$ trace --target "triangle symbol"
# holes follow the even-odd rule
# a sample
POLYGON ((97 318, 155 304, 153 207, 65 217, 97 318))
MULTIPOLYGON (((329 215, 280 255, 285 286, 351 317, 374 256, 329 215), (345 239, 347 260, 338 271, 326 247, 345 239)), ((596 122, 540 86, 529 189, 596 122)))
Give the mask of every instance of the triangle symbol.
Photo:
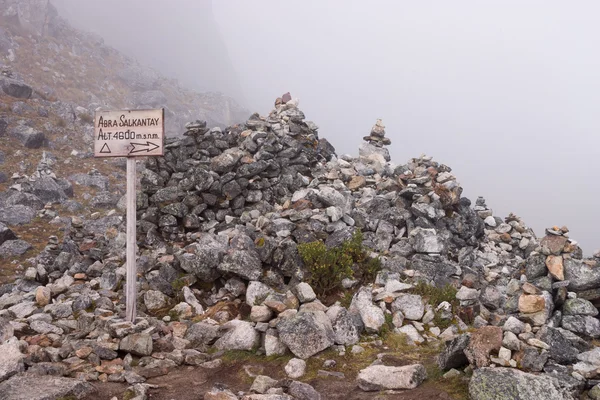
POLYGON ((107 143, 105 143, 102 148, 101 147, 100 153, 111 153, 111 152, 110 148, 109 148, 107 143))

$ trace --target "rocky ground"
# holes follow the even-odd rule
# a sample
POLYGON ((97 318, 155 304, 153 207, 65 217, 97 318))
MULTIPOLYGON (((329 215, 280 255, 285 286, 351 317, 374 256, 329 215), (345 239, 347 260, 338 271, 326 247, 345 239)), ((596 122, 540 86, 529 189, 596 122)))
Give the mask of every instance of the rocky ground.
MULTIPOLYGON (((252 114, 246 122, 223 127, 198 120, 186 123, 181 134, 167 140, 165 156, 138 161, 137 217, 138 221, 137 317, 134 323, 124 321, 125 245, 124 162, 92 158, 92 109, 36 95, 38 88, 14 75, 2 78, 0 101, 0 283, 0 399, 146 399, 447 399, 600 399, 600 323, 597 306, 600 302, 600 254, 586 259, 566 227, 550 227, 540 239, 518 216, 497 217, 482 198, 467 200, 451 168, 423 155, 400 165, 392 162, 387 148, 391 143, 382 120, 377 120, 355 155, 339 155, 288 93, 277 99, 269 115, 252 114)), ((3 17, 27 14, 14 8, 3 17)))

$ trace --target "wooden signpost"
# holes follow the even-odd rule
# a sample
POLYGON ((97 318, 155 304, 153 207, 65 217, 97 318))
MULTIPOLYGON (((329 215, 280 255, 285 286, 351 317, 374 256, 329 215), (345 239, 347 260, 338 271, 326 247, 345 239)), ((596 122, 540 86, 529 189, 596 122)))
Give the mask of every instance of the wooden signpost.
POLYGON ((126 273, 126 320, 134 322, 136 315, 136 301, 137 297, 136 280, 137 273, 136 252, 137 248, 136 235, 136 164, 135 157, 146 156, 162 156, 164 148, 164 109, 148 110, 97 111, 95 115, 94 130, 95 144, 95 157, 127 157, 127 192, 126 196, 127 212, 127 226, 126 273))

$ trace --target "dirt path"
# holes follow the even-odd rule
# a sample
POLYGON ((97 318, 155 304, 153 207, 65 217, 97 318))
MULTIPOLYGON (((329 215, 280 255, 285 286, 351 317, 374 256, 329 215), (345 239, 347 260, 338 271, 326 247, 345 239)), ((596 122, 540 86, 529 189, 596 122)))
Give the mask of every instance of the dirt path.
MULTIPOLYGON (((205 392, 210 390, 215 384, 223 384, 235 393, 239 391, 247 392, 252 384, 253 379, 250 375, 267 375, 275 379, 285 379, 282 362, 256 363, 241 361, 227 362, 222 368, 207 370, 200 367, 181 367, 164 376, 149 379, 147 383, 157 385, 158 389, 150 389, 149 398, 153 400, 202 400, 205 392)), ((449 394, 433 380, 428 380, 417 389, 392 393, 364 392, 357 387, 355 381, 356 374, 346 374, 344 379, 331 376, 325 377, 320 376, 302 381, 312 385, 321 395, 323 400, 364 400, 368 399, 389 400, 450 400, 457 399, 449 394)), ((128 385, 113 383, 97 383, 98 392, 85 400, 109 400, 114 396, 120 399, 128 385)))

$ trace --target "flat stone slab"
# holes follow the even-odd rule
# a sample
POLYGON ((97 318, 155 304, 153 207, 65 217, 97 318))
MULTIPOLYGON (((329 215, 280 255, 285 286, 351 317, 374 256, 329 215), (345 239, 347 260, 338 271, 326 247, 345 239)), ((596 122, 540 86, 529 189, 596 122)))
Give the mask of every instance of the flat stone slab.
POLYGON ((52 376, 43 376, 25 373, 16 375, 0 384, 0 400, 55 400, 67 397, 72 397, 80 399, 95 392, 94 386, 88 382, 68 378, 52 376))

